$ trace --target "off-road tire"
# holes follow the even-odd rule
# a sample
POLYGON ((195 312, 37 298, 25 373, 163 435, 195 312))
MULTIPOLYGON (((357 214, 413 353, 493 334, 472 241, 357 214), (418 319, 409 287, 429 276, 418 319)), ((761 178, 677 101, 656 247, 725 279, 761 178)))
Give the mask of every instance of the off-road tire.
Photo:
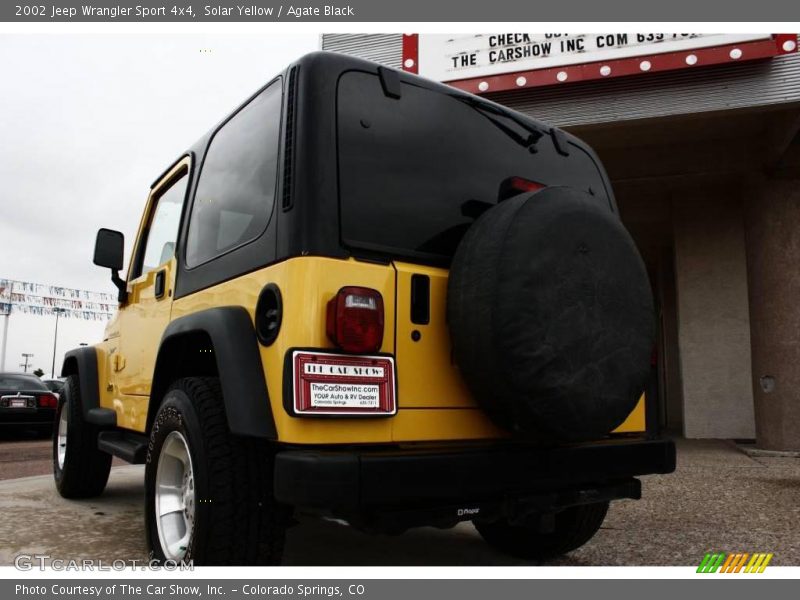
POLYGON ((186 438, 192 463, 195 499, 194 528, 183 560, 198 565, 229 566, 280 564, 290 512, 288 508, 275 502, 272 488, 274 455, 265 441, 232 435, 227 422, 219 379, 210 377, 193 377, 178 380, 168 390, 155 418, 151 432, 145 470, 146 498, 145 508, 147 541, 153 559, 164 562, 165 556, 160 543, 155 514, 155 487, 160 452, 169 433, 176 430, 186 438))
POLYGON ((97 446, 99 430, 97 426, 87 423, 83 417, 80 383, 77 375, 70 375, 66 380, 63 392, 60 394, 52 437, 53 459, 53 470, 56 487, 62 497, 72 499, 88 498, 99 496, 105 489, 111 468, 112 456, 99 450, 97 446), (63 468, 58 466, 58 449, 59 443, 58 426, 61 415, 66 406, 67 412, 67 442, 63 468))
POLYGON ((474 521, 474 525, 485 541, 494 548, 506 554, 519 558, 530 560, 543 561, 555 558, 583 546, 595 535, 602 525, 609 506, 608 502, 569 507, 556 515, 554 531, 547 533, 540 533, 535 528, 522 525, 511 525, 505 520, 490 522, 474 521))

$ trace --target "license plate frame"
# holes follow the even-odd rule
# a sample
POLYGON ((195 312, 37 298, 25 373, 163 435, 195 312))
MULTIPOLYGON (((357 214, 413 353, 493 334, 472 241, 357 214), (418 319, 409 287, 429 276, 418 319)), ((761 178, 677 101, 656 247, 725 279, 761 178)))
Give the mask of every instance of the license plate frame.
POLYGON ((309 417, 323 416, 374 417, 392 416, 397 413, 396 392, 396 370, 394 357, 387 355, 349 355, 309 350, 297 350, 292 353, 292 377, 293 389, 291 411, 294 416, 309 417))

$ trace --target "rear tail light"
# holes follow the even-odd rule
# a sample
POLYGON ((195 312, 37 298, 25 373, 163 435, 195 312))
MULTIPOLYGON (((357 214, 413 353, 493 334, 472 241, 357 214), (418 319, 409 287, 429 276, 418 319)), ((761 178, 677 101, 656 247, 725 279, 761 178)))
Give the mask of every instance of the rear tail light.
POLYGON ((327 309, 326 330, 328 338, 338 347, 345 352, 360 354, 377 352, 382 345, 384 330, 384 313, 382 296, 375 290, 359 287, 344 287, 328 302, 327 309))
POLYGON ((58 399, 55 395, 51 394, 41 394, 38 399, 40 408, 57 408, 58 399))
POLYGON ((520 177, 515 176, 505 179, 501 184, 499 194, 499 200, 502 201, 522 193, 526 193, 535 192, 545 188, 544 184, 520 177))

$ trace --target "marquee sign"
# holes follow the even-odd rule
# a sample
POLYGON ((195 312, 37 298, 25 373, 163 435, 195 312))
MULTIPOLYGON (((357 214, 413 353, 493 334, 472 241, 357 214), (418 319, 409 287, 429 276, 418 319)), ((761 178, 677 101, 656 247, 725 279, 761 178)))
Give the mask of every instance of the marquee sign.
POLYGON ((404 34, 403 39, 403 69, 475 93, 524 88, 679 69, 697 68, 708 65, 768 58, 797 51, 797 34, 693 34, 647 33, 562 34, 499 33, 490 34, 404 34))

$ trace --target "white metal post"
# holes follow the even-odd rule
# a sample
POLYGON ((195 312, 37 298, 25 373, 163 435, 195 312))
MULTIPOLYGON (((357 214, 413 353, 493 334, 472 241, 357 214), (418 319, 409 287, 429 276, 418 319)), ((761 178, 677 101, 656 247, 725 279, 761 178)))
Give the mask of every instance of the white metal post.
POLYGON ((6 354, 7 344, 7 339, 9 323, 10 311, 10 305, 8 309, 2 316, 4 317, 4 324, 2 340, 2 346, 0 350, 0 372, 5 371, 6 354))

